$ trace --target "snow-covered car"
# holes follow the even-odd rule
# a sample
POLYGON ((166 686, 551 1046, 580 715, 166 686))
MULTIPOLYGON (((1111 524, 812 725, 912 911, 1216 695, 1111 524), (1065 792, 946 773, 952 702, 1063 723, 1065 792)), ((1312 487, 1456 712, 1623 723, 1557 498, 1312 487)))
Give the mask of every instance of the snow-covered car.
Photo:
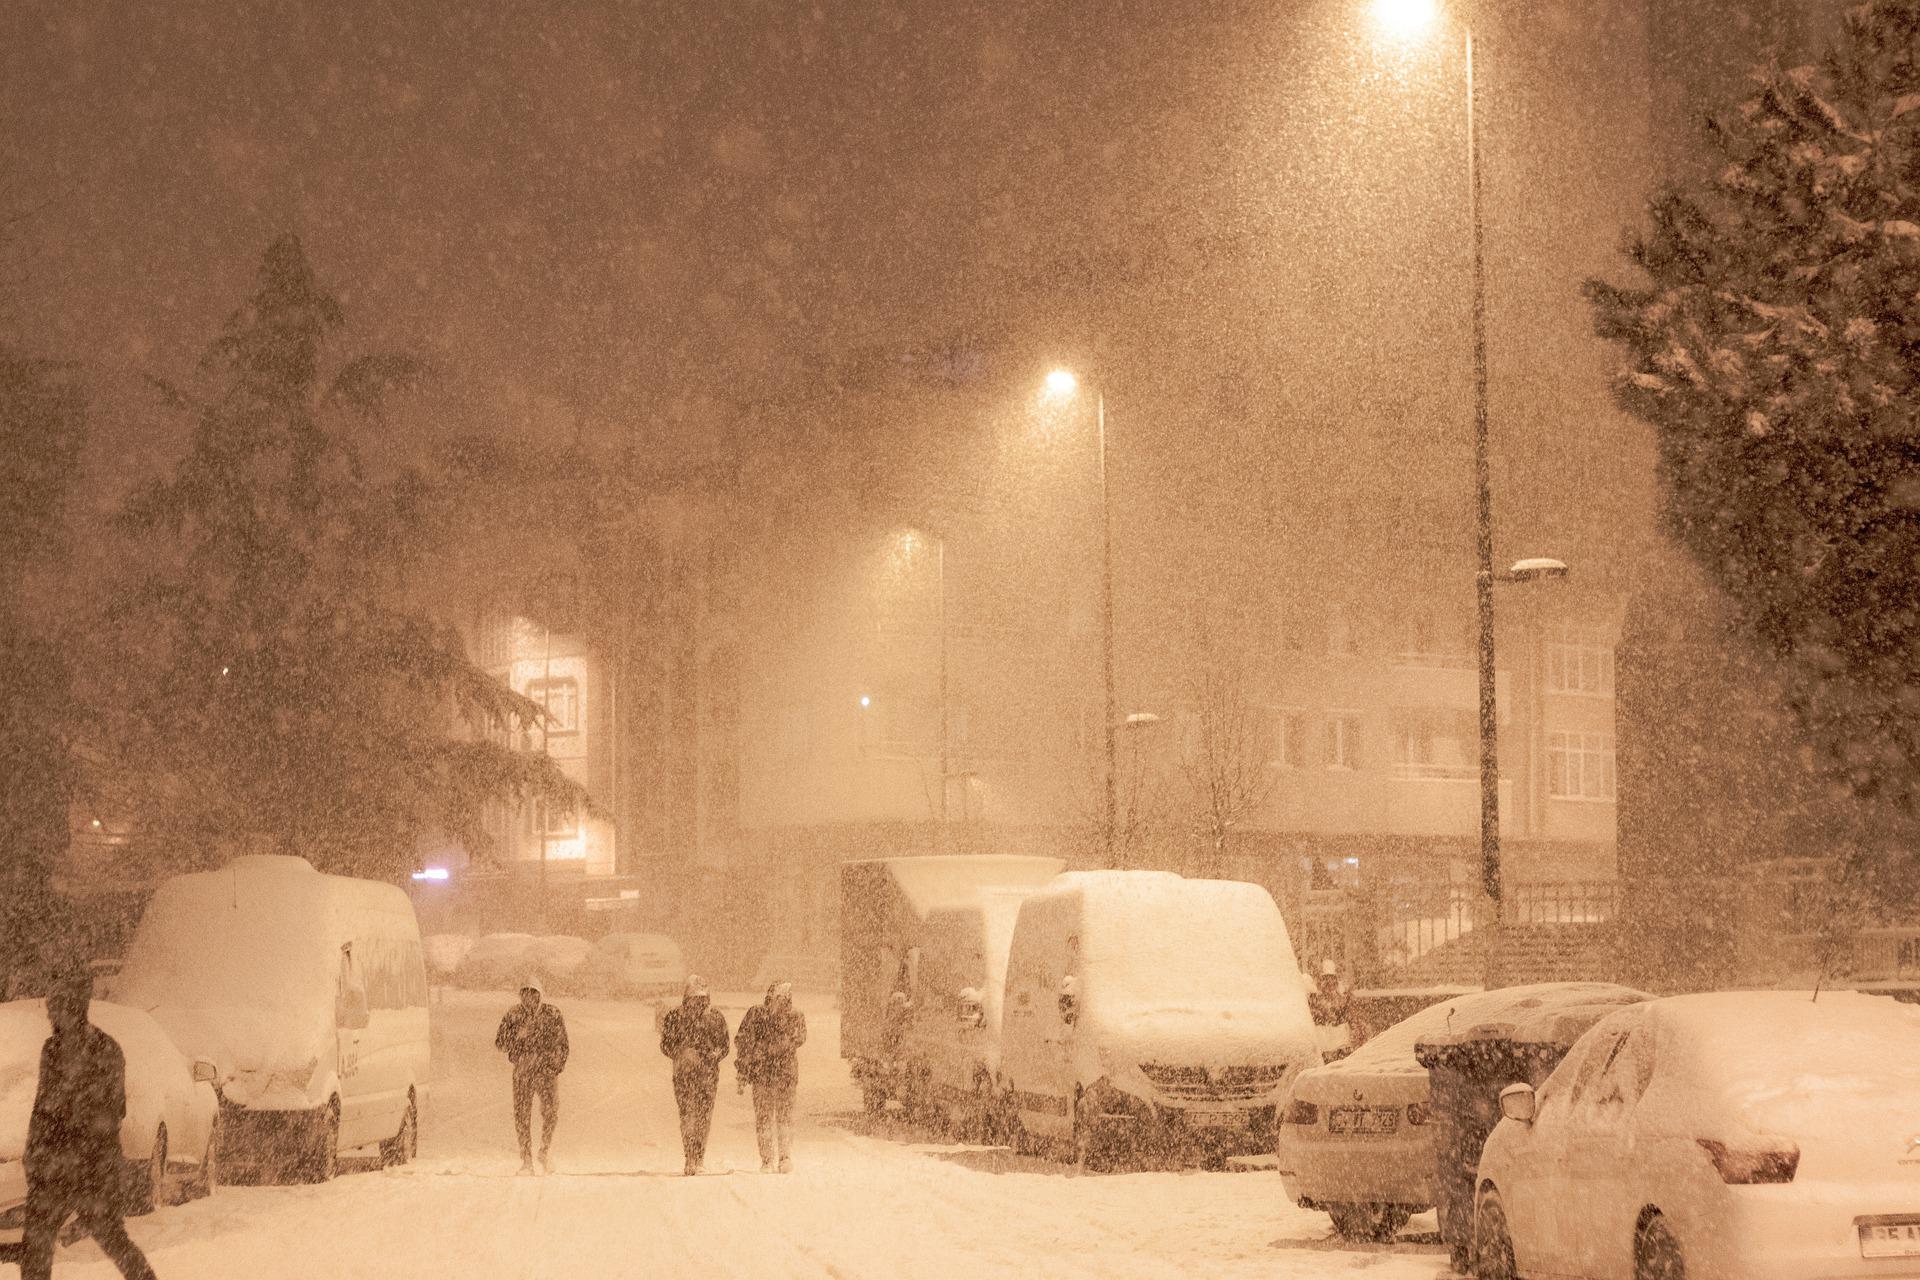
POLYGON ((1414 1057, 1417 1042, 1449 1031, 1566 1004, 1637 1003, 1652 997, 1628 988, 1599 983, 1549 983, 1462 995, 1432 1005, 1373 1037, 1347 1057, 1305 1071, 1298 1077, 1279 1129, 1276 1152, 1286 1196, 1301 1207, 1326 1211, 1339 1235, 1355 1239, 1390 1239, 1412 1215, 1436 1204, 1434 1135, 1431 1120, 1429 1074, 1414 1057))
MULTIPOLYGON (((121 1148, 129 1167, 129 1200, 140 1213, 187 1196, 210 1194, 218 1179, 219 1110, 213 1084, 215 1066, 186 1059, 151 1016, 140 1010, 97 1000, 90 1005, 90 1022, 116 1040, 125 1058, 126 1115, 121 1128, 121 1148)), ((15 1208, 25 1200, 25 1177, 22 1161, 38 1076, 40 1052, 50 1030, 43 999, 26 999, 0 1003, 0 1213, 15 1208)))
POLYGON ((436 983, 452 982, 478 941, 474 936, 460 934, 432 934, 422 938, 424 959, 429 976, 436 983))
POLYGON ((643 998, 679 993, 688 973, 679 945, 666 935, 639 933, 613 933, 600 938, 572 974, 569 985, 580 994, 597 997, 620 997, 643 998))
POLYGON ((470 947, 456 974, 456 983, 465 988, 483 990, 512 990, 531 975, 538 975, 546 985, 556 990, 568 989, 578 969, 586 962, 593 948, 585 939, 568 935, 535 935, 523 933, 499 933, 482 936, 470 947))
POLYGON ((1473 1270, 1477 1277, 1574 1276, 1595 1280, 1667 1278, 1765 1280, 1920 1277, 1920 1009, 1860 993, 1742 992, 1673 997, 1625 1009, 1595 1024, 1537 1091, 1521 1083, 1501 1092, 1502 1115, 1479 1162, 1473 1270))

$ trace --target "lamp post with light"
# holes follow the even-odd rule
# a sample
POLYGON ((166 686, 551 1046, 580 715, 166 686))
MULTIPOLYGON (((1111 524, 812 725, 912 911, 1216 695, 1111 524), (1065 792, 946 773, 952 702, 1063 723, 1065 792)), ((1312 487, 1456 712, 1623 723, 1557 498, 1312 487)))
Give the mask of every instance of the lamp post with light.
MULTIPOLYGON (((1499 837, 1497 709, 1494 626, 1494 584, 1565 578, 1568 566, 1558 560, 1532 559, 1517 562, 1504 575, 1494 572, 1489 446, 1487 304, 1475 47, 1471 20, 1462 17, 1466 127, 1465 158, 1471 253, 1470 329, 1473 382, 1473 432, 1476 511, 1476 612, 1477 616, 1481 883, 1490 906, 1492 932, 1484 938, 1483 957, 1488 985, 1495 979, 1495 940, 1503 914, 1503 882, 1499 837)), ((1403 38, 1410 38, 1432 27, 1441 18, 1437 0, 1374 0, 1374 11, 1385 28, 1403 38)))
MULTIPOLYGON (((1102 841, 1105 865, 1113 866, 1117 812, 1117 718, 1114 673, 1114 643, 1112 529, 1107 478, 1104 391, 1096 389, 1096 457, 1102 537, 1102 642, 1104 786, 1103 790, 1102 841)), ((1061 367, 1046 375, 1045 392, 1054 399, 1074 396, 1079 384, 1075 374, 1061 367)))

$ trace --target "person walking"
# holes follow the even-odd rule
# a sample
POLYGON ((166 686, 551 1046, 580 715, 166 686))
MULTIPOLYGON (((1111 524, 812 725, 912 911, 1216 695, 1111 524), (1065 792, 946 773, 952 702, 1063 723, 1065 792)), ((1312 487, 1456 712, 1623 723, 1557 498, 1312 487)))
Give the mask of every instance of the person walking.
POLYGON ((126 1174, 119 1135, 126 1110, 124 1053, 114 1039, 87 1021, 92 994, 92 974, 81 968, 63 976, 45 1001, 52 1033, 43 1045, 23 1161, 27 1187, 20 1268, 23 1280, 50 1280, 54 1245, 68 1218, 76 1217, 125 1278, 155 1280, 154 1271, 126 1231, 123 1219, 126 1174))
POLYGON ((721 1063, 731 1050, 728 1028, 723 1013, 712 1007, 705 980, 692 974, 686 980, 681 1004, 667 1013, 662 1024, 660 1049, 673 1063, 673 1085, 678 1109, 687 1177, 702 1171, 721 1063))
POLYGON ((752 1086, 756 1135, 763 1172, 791 1172, 790 1152, 794 1105, 798 1081, 797 1051, 807 1038, 805 1016, 793 1006, 791 983, 780 981, 771 984, 763 1004, 751 1007, 743 1017, 737 1033, 735 1062, 739 1090, 752 1086))
POLYGON ((558 1008, 544 1002, 544 988, 538 976, 530 976, 520 990, 520 1002, 503 1017, 496 1035, 495 1048, 507 1054, 512 1067, 512 1095, 515 1124, 521 1158, 520 1174, 534 1173, 533 1151, 531 1143, 533 1104, 537 1096, 541 1110, 540 1170, 551 1173, 551 1145, 558 1118, 558 1077, 565 1068, 570 1050, 564 1019, 558 1008))

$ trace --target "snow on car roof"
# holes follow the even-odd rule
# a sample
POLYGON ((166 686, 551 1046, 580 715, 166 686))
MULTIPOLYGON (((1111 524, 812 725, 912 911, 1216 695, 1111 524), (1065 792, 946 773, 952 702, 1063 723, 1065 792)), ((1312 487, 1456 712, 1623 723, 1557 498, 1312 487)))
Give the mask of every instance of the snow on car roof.
POLYGON ((1434 1042, 1450 1033, 1504 1019, 1523 1001, 1537 997, 1552 1003, 1571 987, 1583 1000, 1589 998, 1593 988, 1607 984, 1552 983, 1461 994, 1428 1006, 1369 1039, 1349 1056, 1316 1069, 1325 1074, 1426 1074, 1415 1056, 1415 1045, 1421 1041, 1434 1042))
POLYGON ((1652 994, 1609 983, 1579 982, 1514 987, 1483 993, 1471 1014, 1456 1018, 1452 1025, 1418 1037, 1417 1044, 1443 1046, 1495 1040, 1517 1043, 1570 1045, 1601 1019, 1623 1007, 1656 999, 1652 994))
POLYGON ((1736 1076, 1755 1079, 1816 1074, 1836 1078, 1869 1074, 1883 1080, 1896 1075, 1910 1080, 1913 1088, 1920 1092, 1920 1008, 1883 996, 1844 991, 1823 992, 1816 999, 1810 991, 1745 991, 1676 996, 1659 1001, 1653 1008, 1660 1044, 1680 1047, 1736 1076))
MULTIPOLYGON (((37 1083, 40 1051, 51 1032, 44 999, 34 998, 0 1003, 0 1154, 18 1154, 24 1147, 27 1127, 37 1083)), ((143 1011, 96 999, 90 1005, 88 1021, 114 1038, 123 1051, 130 1076, 141 1071, 164 1070, 167 1063, 185 1061, 162 1029, 143 1011)))

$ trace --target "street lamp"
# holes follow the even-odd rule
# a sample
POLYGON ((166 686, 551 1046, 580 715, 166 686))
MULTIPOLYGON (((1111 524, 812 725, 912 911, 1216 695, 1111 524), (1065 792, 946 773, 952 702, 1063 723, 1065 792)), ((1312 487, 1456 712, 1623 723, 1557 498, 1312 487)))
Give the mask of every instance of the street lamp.
MULTIPOLYGON (((1105 865, 1113 866, 1117 809, 1117 719, 1114 676, 1114 647, 1112 547, 1112 528, 1107 479, 1104 391, 1096 392, 1096 460, 1099 488, 1102 537, 1102 632, 1104 784, 1102 827, 1105 865)), ((1063 399, 1076 395, 1079 383, 1074 372, 1058 367, 1046 375, 1045 388, 1048 397, 1063 399)))
POLYGON ((934 545, 938 603, 937 622, 939 642, 938 671, 938 694, 940 718, 938 819, 940 826, 940 840, 943 850, 950 845, 949 808, 948 793, 951 775, 951 751, 949 673, 949 636, 946 581, 945 576, 946 542, 945 537, 913 526, 900 533, 900 546, 903 553, 911 557, 920 541, 931 541, 934 545))
MULTIPOLYGON (((1483 958, 1490 983, 1493 976, 1495 939, 1503 914, 1503 889, 1499 842, 1497 715, 1494 651, 1494 585, 1496 581, 1526 582, 1566 576, 1567 568, 1562 562, 1544 559, 1520 560, 1503 576, 1494 572, 1490 477, 1485 262, 1475 50, 1472 23, 1463 16, 1461 23, 1464 50, 1465 158, 1471 253, 1471 342, 1473 378, 1474 468, 1476 503, 1476 596, 1478 631, 1478 704, 1480 727, 1481 880, 1491 908, 1490 922, 1496 933, 1486 938, 1483 958)), ((1375 17, 1389 34, 1400 39, 1413 39, 1439 22, 1440 12, 1436 0, 1374 0, 1375 17)))

